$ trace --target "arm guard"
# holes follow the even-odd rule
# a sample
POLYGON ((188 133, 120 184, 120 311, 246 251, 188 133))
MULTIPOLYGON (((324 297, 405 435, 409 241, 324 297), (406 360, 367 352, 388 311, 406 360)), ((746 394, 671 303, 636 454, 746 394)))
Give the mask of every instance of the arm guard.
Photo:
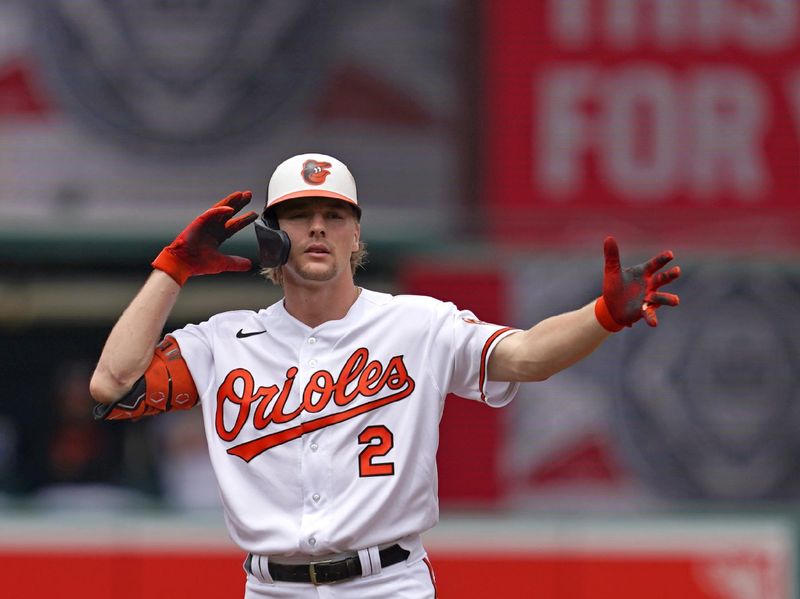
POLYGON ((188 367, 181 354, 179 346, 173 337, 167 335, 162 342, 156 347, 153 359, 143 375, 126 395, 111 404, 96 404, 93 411, 94 420, 102 420, 135 419, 173 410, 186 410, 197 404, 199 397, 188 367))

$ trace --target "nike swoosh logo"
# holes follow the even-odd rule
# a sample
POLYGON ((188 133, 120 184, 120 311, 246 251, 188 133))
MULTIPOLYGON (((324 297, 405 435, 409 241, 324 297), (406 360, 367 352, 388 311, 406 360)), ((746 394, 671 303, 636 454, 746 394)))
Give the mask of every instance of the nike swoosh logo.
POLYGON ((266 330, 251 332, 246 332, 248 333, 243 332, 243 329, 240 329, 236 334, 237 338, 241 339, 249 337, 256 335, 262 334, 267 332, 266 330))

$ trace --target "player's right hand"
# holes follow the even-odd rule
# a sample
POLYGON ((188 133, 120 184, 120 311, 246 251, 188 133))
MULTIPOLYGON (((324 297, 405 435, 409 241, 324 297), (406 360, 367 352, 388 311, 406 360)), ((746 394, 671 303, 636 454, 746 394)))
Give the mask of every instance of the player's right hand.
POLYGON ((232 193, 192 221, 176 238, 171 244, 165 247, 152 263, 152 267, 164 271, 182 287, 188 278, 195 275, 214 274, 226 271, 248 271, 251 267, 251 260, 243 257, 224 255, 218 249, 221 243, 246 226, 256 220, 258 214, 252 211, 243 215, 233 218, 250 200, 253 195, 250 191, 232 193))

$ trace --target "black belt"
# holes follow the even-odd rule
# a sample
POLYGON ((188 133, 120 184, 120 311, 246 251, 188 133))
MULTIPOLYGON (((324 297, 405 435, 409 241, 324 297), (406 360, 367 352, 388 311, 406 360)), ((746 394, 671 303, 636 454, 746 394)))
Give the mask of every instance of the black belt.
MULTIPOLYGON (((361 561, 357 555, 343 559, 313 562, 306 564, 279 564, 268 561, 268 570, 273 579, 277 581, 322 584, 332 583, 362 575, 361 561)), ((411 553, 396 544, 379 551, 381 567, 386 567, 406 560, 411 553)), ((244 567, 252 574, 252 554, 248 554, 244 567)))

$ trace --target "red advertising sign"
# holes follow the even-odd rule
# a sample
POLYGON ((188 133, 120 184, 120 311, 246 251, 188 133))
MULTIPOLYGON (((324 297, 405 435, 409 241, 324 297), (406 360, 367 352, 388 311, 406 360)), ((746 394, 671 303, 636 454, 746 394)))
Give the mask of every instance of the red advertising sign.
MULTIPOLYGON (((795 534, 792 522, 776 518, 712 517, 702 518, 566 517, 561 519, 484 517, 476 513, 461 517, 445 516, 440 524, 423 536, 437 581, 438 597, 465 599, 508 598, 591 599, 790 599, 795 596, 795 534)), ((4 598, 49 599, 54 596, 51 585, 36 583, 46 563, 48 576, 58 582, 58 599, 136 599, 241 597, 245 587, 244 552, 233 546, 222 527, 221 517, 166 517, 153 513, 136 517, 119 513, 108 518, 90 519, 77 514, 23 515, 10 513, 0 519, 0 570, 4 598)))
POLYGON ((529 244, 597 244, 606 233, 644 242, 665 241, 744 250, 796 248, 800 242, 800 10, 800 3, 790 0, 507 0, 485 4, 485 95, 483 196, 494 238, 529 244))
POLYGON ((436 571, 441 597, 543 597, 563 599, 788 599, 794 596, 794 541, 787 523, 729 518, 609 519, 545 520, 446 519, 426 535, 425 543, 436 571))

